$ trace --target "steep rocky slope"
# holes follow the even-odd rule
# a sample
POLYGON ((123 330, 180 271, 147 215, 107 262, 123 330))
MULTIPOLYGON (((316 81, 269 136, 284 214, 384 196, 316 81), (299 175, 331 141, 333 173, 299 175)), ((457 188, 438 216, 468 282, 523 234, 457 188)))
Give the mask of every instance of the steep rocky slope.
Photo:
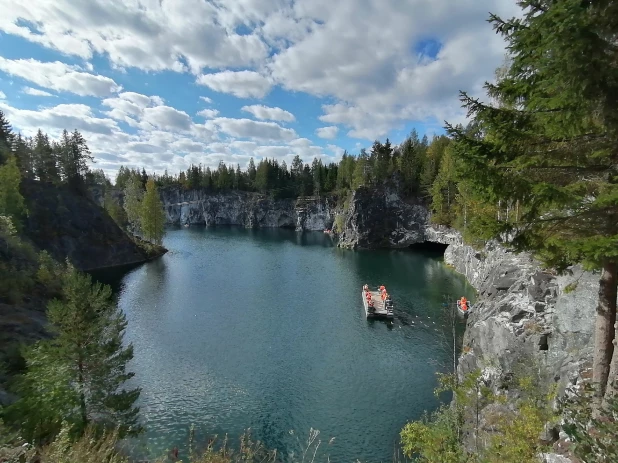
POLYGON ((280 227, 301 230, 321 230, 332 227, 335 214, 335 204, 332 199, 310 200, 274 199, 256 193, 234 192, 213 194, 200 190, 185 190, 173 188, 161 191, 161 197, 164 203, 168 224, 200 224, 208 226, 219 225, 234 225, 250 228, 280 227))
MULTIPOLYGON (((63 261, 67 258, 80 270, 91 270, 140 263, 154 257, 121 230, 102 208, 85 197, 76 194, 66 187, 57 187, 26 180, 22 185, 22 192, 27 201, 28 215, 24 223, 24 234, 40 249, 48 251, 56 260, 63 261)), ((165 252, 162 248, 159 253, 165 252)))

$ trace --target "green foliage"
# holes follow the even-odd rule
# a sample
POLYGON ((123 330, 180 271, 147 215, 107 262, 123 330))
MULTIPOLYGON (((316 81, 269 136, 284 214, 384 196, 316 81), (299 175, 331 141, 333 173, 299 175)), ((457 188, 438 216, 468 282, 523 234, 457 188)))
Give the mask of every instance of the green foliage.
POLYGON ((618 121, 614 103, 618 89, 618 80, 609 77, 616 67, 609 57, 614 47, 615 26, 606 21, 607 7, 603 2, 582 2, 575 0, 563 0, 542 8, 535 2, 519 2, 524 10, 523 19, 505 21, 493 15, 494 28, 508 41, 511 62, 496 85, 486 85, 489 96, 501 102, 500 107, 486 105, 462 93, 462 101, 486 136, 481 139, 468 135, 460 128, 448 127, 459 146, 458 155, 465 161, 466 175, 485 196, 488 202, 502 200, 504 204, 518 202, 522 212, 516 224, 498 215, 496 229, 511 233, 511 242, 516 248, 536 251, 548 264, 561 268, 578 261, 598 268, 604 259, 618 259, 618 176, 615 171, 615 148, 618 135, 618 121))
POLYGON ((21 179, 20 173, 15 156, 9 155, 4 165, 0 166, 0 215, 9 216, 12 220, 14 225, 19 228, 19 224, 22 217, 27 212, 24 199, 19 190, 21 179))
POLYGON ((443 406, 435 412, 405 426, 401 433, 404 454, 409 457, 415 457, 422 462, 475 462, 490 463, 497 462, 510 463, 537 462, 539 453, 548 449, 539 439, 546 425, 555 423, 558 419, 551 405, 555 397, 555 388, 550 388, 535 374, 528 374, 530 369, 523 364, 516 368, 521 376, 516 376, 504 385, 507 390, 516 390, 518 398, 508 403, 504 394, 495 394, 485 383, 480 370, 473 371, 460 381, 452 374, 438 375, 439 386, 434 393, 453 392, 453 402, 448 406, 443 406), (474 440, 475 453, 466 453, 462 441, 464 428, 474 440), (485 424, 481 429, 481 419, 485 424))
POLYGON ((37 267, 37 256, 35 251, 31 244, 23 241, 17 233, 17 231, 10 217, 0 215, 0 300, 12 303, 16 303, 22 300, 23 295, 31 291, 34 286, 34 277, 37 267))
POLYGON ((564 415, 565 421, 563 428, 573 443, 574 454, 586 463, 608 463, 618 461, 618 419, 618 397, 614 396, 608 399, 605 407, 599 410, 598 415, 593 413, 590 404, 594 401, 595 389, 589 384, 585 384, 583 388, 575 392, 571 397, 561 401, 560 408, 564 415))
POLYGON ((165 219, 165 214, 162 203, 160 199, 157 187, 153 179, 149 179, 146 185, 146 191, 141 205, 140 216, 141 229, 145 239, 156 244, 161 244, 164 231, 165 219))
POLYGON ((36 281, 46 288, 48 294, 56 294, 60 292, 61 288, 61 283, 63 274, 65 271, 64 267, 52 258, 47 251, 40 251, 38 257, 39 266, 36 275, 36 281))
POLYGON ((410 458, 416 457, 415 461, 431 463, 465 463, 468 458, 460 442, 460 438, 463 422, 462 412, 456 407, 443 406, 430 415, 425 414, 420 420, 406 424, 400 433, 401 437, 402 449, 405 455, 410 458))
POLYGON ((137 424, 137 409, 133 405, 139 394, 139 389, 125 390, 122 384, 134 375, 126 371, 126 365, 133 355, 132 346, 123 347, 122 339, 127 320, 113 301, 109 286, 93 283, 90 276, 81 274, 70 266, 63 276, 62 299, 54 299, 48 306, 48 317, 55 335, 53 339, 41 341, 24 351, 27 367, 26 373, 18 380, 16 391, 21 398, 7 410, 7 416, 20 425, 26 439, 42 440, 54 435, 60 431, 63 422, 67 423, 73 433, 80 436, 89 425, 110 429, 117 427, 121 435, 139 432, 140 428, 137 424))
POLYGON ((136 174, 132 174, 126 182, 126 185, 124 189, 124 209, 126 213, 129 229, 135 234, 139 234, 141 231, 141 212, 142 208, 141 204, 144 196, 144 190, 141 182, 141 178, 136 174))
POLYGON ((124 229, 126 226, 128 221, 126 212, 121 206, 116 198, 112 196, 111 188, 105 188, 104 201, 104 207, 108 214, 114 221, 118 226, 124 229))

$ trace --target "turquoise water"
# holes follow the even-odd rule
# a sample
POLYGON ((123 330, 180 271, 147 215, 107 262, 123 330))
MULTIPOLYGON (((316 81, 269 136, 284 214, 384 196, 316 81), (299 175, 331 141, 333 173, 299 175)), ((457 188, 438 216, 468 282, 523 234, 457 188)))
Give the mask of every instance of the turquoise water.
POLYGON ((189 429, 194 424, 198 443, 213 434, 228 434, 233 444, 246 428, 285 459, 299 451, 311 428, 319 430, 321 462, 329 455, 331 461, 391 461, 399 440, 398 432, 408 420, 420 418, 424 410, 437 407, 435 372, 450 362, 444 340, 452 330, 442 319, 444 294, 449 301, 463 294, 474 294, 463 278, 444 266, 440 252, 398 251, 349 251, 336 248, 331 238, 323 233, 298 233, 288 230, 248 230, 237 228, 193 228, 168 231, 164 243, 171 251, 162 258, 142 266, 125 275, 118 287, 119 304, 129 320, 126 339, 134 344, 135 356, 130 366, 136 374, 133 383, 143 388, 140 400, 142 419, 148 432, 132 446, 135 453, 143 453, 146 446, 157 456, 177 445, 184 453, 189 429), (386 285, 395 302, 395 322, 365 320, 360 293, 363 284, 386 285))

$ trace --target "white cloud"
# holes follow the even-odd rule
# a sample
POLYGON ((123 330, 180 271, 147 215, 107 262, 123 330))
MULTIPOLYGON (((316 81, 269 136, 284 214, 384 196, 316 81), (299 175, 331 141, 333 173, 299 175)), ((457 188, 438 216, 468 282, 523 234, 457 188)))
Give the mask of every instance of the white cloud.
POLYGON ((55 106, 36 110, 18 109, 2 103, 0 103, 0 109, 2 109, 13 126, 17 127, 23 130, 25 135, 34 135, 39 128, 53 136, 60 133, 64 129, 71 130, 76 129, 85 133, 102 134, 108 135, 119 129, 116 122, 111 119, 97 118, 88 106, 80 104, 62 104, 55 106))
POLYGON ((230 66, 245 66, 257 63, 268 57, 268 48, 256 33, 240 35, 221 23, 230 16, 229 7, 217 6, 202 0, 147 1, 114 2, 107 0, 93 0, 85 2, 34 0, 28 3, 3 1, 0 22, 0 31, 22 37, 28 40, 59 51, 89 60, 96 53, 105 54, 116 68, 136 67, 147 70, 184 70, 188 66, 196 75, 202 67, 218 68, 230 66))
POLYGON ((192 121, 187 113, 168 106, 157 106, 150 108, 144 108, 142 121, 156 128, 167 130, 189 131, 191 129, 192 121))
POLYGON ((283 141, 296 139, 297 133, 292 129, 282 127, 273 122, 268 122, 256 121, 248 119, 238 119, 223 117, 219 117, 207 122, 207 127, 212 127, 233 137, 244 138, 251 138, 257 140, 278 140, 283 141))
POLYGON ((217 116, 219 113, 219 111, 215 109, 203 109, 196 114, 199 115, 207 119, 213 118, 217 116))
POLYGON ((267 78, 257 72, 245 70, 243 71, 228 71, 230 70, 216 73, 200 75, 197 80, 198 84, 207 86, 213 90, 218 92, 231 94, 240 98, 263 98, 270 90, 272 84, 267 78))
POLYGON ((212 104, 213 102, 211 98, 203 96, 198 97, 205 102, 209 104, 212 104))
POLYGON ((6 94, 5 96, 4 92, 0 91, 0 99, 6 99, 6 94))
POLYGON ((23 93, 34 96, 54 97, 57 95, 54 95, 48 92, 30 87, 24 87, 22 90, 23 93))
POLYGON ((30 81, 42 87, 58 91, 70 92, 82 96, 96 96, 101 97, 108 96, 122 89, 110 78, 81 71, 79 67, 65 64, 58 61, 52 62, 43 62, 32 59, 23 59, 11 60, 0 57, 0 70, 10 75, 30 81))
POLYGON ((316 135, 321 138, 328 139, 332 139, 336 137, 339 130, 337 126, 326 126, 328 127, 324 127, 316 129, 316 135))
POLYGON ((249 106, 244 106, 240 109, 251 114, 258 119, 263 120, 271 120, 276 121, 291 122, 296 120, 293 114, 289 112, 278 107, 269 107, 262 105, 253 105, 249 106))

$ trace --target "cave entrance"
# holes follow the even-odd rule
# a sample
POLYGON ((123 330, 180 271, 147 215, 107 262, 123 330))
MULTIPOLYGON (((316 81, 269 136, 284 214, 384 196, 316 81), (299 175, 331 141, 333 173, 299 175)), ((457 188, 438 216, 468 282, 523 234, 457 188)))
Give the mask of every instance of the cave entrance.
POLYGON ((415 243, 409 246, 409 249, 415 252, 422 253, 427 255, 434 256, 443 257, 448 246, 449 245, 435 242, 423 241, 425 242, 415 243))

